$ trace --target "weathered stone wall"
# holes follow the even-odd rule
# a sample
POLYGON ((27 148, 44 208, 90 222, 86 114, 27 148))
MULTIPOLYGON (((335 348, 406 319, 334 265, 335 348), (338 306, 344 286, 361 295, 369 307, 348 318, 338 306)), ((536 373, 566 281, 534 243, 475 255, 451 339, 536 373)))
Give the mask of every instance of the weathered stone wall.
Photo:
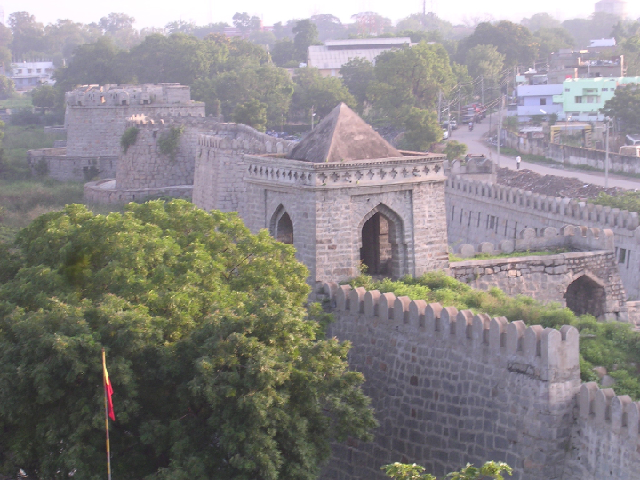
POLYGON ((293 238, 299 257, 310 269, 312 280, 344 280, 357 275, 360 263, 364 223, 378 212, 389 220, 389 238, 392 245, 391 276, 398 277, 406 274, 418 276, 428 271, 446 268, 448 264, 444 202, 444 180, 442 165, 443 156, 431 155, 339 163, 312 163, 268 156, 245 156, 245 181, 248 185, 245 200, 246 209, 239 208, 242 218, 251 229, 272 228, 272 221, 282 208, 291 216, 294 229, 293 238))
POLYGON ((457 178, 447 178, 446 191, 447 226, 449 243, 454 249, 461 244, 480 244, 487 241, 497 245, 503 240, 515 240, 517 234, 525 228, 532 228, 539 232, 548 226, 559 230, 568 225, 582 225, 602 229, 611 229, 614 234, 615 253, 619 265, 620 273, 628 298, 634 300, 640 298, 640 248, 638 244, 640 237, 637 213, 599 205, 590 204, 567 198, 550 197, 510 187, 457 178))
MULTIPOLYGON (((540 155, 551 159, 560 164, 589 166, 600 170, 604 170, 604 164, 606 156, 606 152, 602 150, 570 146, 559 144, 549 143, 541 139, 528 139, 509 133, 506 137, 506 146, 517 150, 524 154, 540 155)), ((612 172, 640 174, 640 157, 625 155, 621 155, 615 152, 609 151, 609 170, 612 172)))
POLYGON ((513 258, 500 258, 481 260, 471 260, 450 263, 450 268, 453 277, 481 290, 488 290, 493 287, 498 287, 510 296, 525 295, 544 302, 557 302, 567 307, 566 295, 569 285, 581 277, 586 276, 604 290, 604 298, 598 300, 597 304, 592 305, 594 310, 582 312, 613 320, 628 321, 627 311, 625 303, 625 292, 618 271, 617 263, 613 251, 597 251, 595 252, 569 252, 553 255, 519 257, 513 258))
POLYGON ((634 402, 627 396, 616 396, 612 389, 599 389, 595 381, 581 385, 580 389, 578 414, 573 427, 570 447, 565 464, 565 479, 570 480, 601 480, 605 479, 626 480, 637 480, 640 470, 640 446, 638 434, 638 427, 640 415, 640 404, 634 402))
POLYGON ((365 374, 364 390, 371 397, 379 424, 373 443, 351 441, 334 447, 334 453, 321 478, 336 480, 367 479, 384 479, 379 466, 397 461, 424 465, 428 471, 441 476, 470 462, 480 464, 489 459, 508 462, 515 470, 513 478, 517 480, 551 480, 563 478, 565 457, 569 442, 573 418, 574 398, 580 386, 579 373, 578 332, 572 327, 563 327, 560 331, 536 326, 526 328, 521 321, 509 323, 505 319, 448 308, 379 292, 329 284, 325 286, 336 306, 335 320, 328 334, 353 343, 349 358, 351 367, 365 374))
POLYGON ((36 175, 40 164, 45 164, 48 177, 61 181, 86 181, 87 177, 91 178, 91 173, 98 171, 98 178, 111 178, 115 176, 116 170, 117 157, 109 157, 101 156, 97 157, 81 156, 68 156, 66 153, 66 148, 45 148, 47 149, 29 150, 27 153, 27 161, 32 174, 36 175))
POLYGON ((116 188, 116 183, 114 179, 106 179, 97 181, 88 182, 84 184, 84 201, 89 204, 123 204, 135 201, 140 201, 151 198, 155 198, 163 196, 168 197, 182 198, 191 201, 193 187, 190 185, 182 185, 152 188, 143 188, 121 189, 116 188))

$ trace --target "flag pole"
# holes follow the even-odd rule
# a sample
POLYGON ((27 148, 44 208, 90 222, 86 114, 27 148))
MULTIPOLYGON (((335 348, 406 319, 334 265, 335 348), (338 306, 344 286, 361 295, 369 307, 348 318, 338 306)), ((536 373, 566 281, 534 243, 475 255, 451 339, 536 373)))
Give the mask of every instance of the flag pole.
POLYGON ((111 480, 111 472, 110 453, 109 430, 108 402, 107 389, 106 379, 104 373, 106 370, 106 363, 105 350, 106 349, 102 348, 103 379, 104 398, 105 412, 105 419, 106 441, 107 464, 108 474, 108 480, 111 480))

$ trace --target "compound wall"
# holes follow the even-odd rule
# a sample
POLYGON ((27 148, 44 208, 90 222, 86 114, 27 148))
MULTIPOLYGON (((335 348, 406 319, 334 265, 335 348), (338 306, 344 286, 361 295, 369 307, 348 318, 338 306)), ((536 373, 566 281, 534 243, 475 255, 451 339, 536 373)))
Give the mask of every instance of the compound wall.
POLYGON ((572 327, 563 327, 561 331, 535 326, 527 328, 521 321, 509 323, 505 319, 448 308, 380 292, 329 284, 324 286, 336 305, 335 318, 328 334, 353 343, 349 358, 350 366, 366 375, 365 390, 370 397, 380 425, 371 444, 354 441, 334 447, 334 455, 322 476, 327 479, 384 479, 380 469, 382 465, 398 461, 423 465, 431 472, 441 476, 470 462, 478 465, 489 459, 508 462, 515 470, 513 478, 519 480, 553 480, 563 478, 565 452, 568 448, 573 420, 574 397, 579 388, 578 332, 572 327))
POLYGON ((335 321, 330 327, 329 335, 352 343, 349 359, 350 367, 365 374, 364 389, 371 398, 380 425, 371 444, 353 440, 333 446, 333 455, 320 478, 329 480, 384 479, 379 467, 392 462, 418 463, 439 477, 470 462, 477 465, 489 459, 505 461, 514 468, 513 480, 635 480, 640 470, 640 447, 638 435, 640 405, 623 396, 616 397, 612 389, 601 390, 593 383, 580 385, 579 356, 579 334, 574 327, 565 326, 558 330, 535 326, 527 327, 520 321, 510 323, 503 317, 494 318, 385 293, 329 283, 322 288, 334 309, 335 321))
POLYGON ((552 227, 559 230, 568 225, 581 225, 601 229, 611 229, 614 235, 615 253, 624 287, 629 299, 634 300, 640 298, 640 247, 638 243, 640 236, 637 213, 599 205, 594 205, 568 198, 550 197, 514 188, 477 181, 465 180, 456 177, 447 179, 445 196, 446 202, 448 235, 449 243, 454 249, 462 244, 480 244, 487 241, 497 245, 503 240, 516 240, 517 234, 525 228, 531 228, 538 232, 548 227, 552 227))

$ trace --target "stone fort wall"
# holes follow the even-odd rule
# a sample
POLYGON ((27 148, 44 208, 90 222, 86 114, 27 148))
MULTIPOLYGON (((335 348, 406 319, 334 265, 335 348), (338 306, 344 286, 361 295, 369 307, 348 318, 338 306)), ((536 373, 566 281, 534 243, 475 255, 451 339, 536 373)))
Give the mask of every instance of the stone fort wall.
POLYGON ((354 441, 334 447, 334 454, 322 477, 328 479, 384 479, 380 466, 397 461, 424 465, 428 471, 441 476, 468 463, 480 464, 489 459, 508 462, 515 470, 513 478, 517 480, 561 480, 573 421, 574 398, 580 384, 579 373, 578 332, 572 327, 564 327, 559 331, 538 326, 526 327, 522 321, 508 323, 504 317, 495 318, 403 297, 328 283, 324 292, 329 292, 336 307, 335 322, 331 325, 329 335, 352 342, 349 360, 351 367, 365 374, 364 390, 370 396, 380 425, 371 444, 354 441))
POLYGON ((640 233, 637 213, 599 205, 595 205, 568 198, 550 197, 514 188, 456 177, 447 179, 445 198, 446 202, 448 237, 449 243, 454 249, 462 244, 478 244, 489 242, 497 245, 503 240, 515 241, 519 232, 526 228, 531 228, 539 232, 548 227, 552 227, 559 230, 568 225, 581 225, 601 229, 611 229, 614 235, 614 250, 623 284, 630 300, 640 299, 640 233))
POLYGON ((495 318, 385 293, 329 283, 323 289, 334 308, 335 321, 330 327, 329 335, 352 342, 349 360, 351 367, 365 374, 364 389, 371 398, 380 425, 371 444, 350 440, 346 444, 334 445, 333 454, 321 477, 334 480, 385 479, 379 467, 392 462, 418 463, 439 476, 459 468, 469 462, 478 465, 489 459, 507 462, 514 467, 514 480, 600 480, 605 478, 627 480, 636 479, 640 460, 638 437, 639 405, 626 397, 616 397, 611 389, 600 390, 593 384, 580 385, 579 358, 579 335, 575 328, 566 326, 559 330, 534 326, 526 327, 521 321, 509 322, 503 317, 495 318))

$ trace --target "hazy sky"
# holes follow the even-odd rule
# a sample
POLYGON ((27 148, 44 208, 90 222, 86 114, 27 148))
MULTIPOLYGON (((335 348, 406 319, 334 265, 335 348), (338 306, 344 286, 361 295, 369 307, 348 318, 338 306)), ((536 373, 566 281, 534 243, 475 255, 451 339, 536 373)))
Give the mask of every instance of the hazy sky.
MULTIPOLYGON (((155 26, 160 27, 171 21, 179 19, 196 22, 199 26, 211 22, 225 21, 230 24, 235 11, 245 11, 263 18, 265 25, 294 18, 305 18, 318 13, 330 13, 340 18, 343 23, 350 21, 351 15, 364 11, 375 11, 396 21, 408 15, 422 10, 422 0, 310 0, 306 1, 258 0, 225 1, 217 0, 115 0, 105 1, 71 0, 54 1, 49 0, 5 0, 2 4, 6 21, 10 13, 25 10, 34 15, 40 22, 49 23, 59 19, 69 19, 84 23, 96 21, 111 12, 123 12, 136 18, 136 28, 155 26)), ((455 23, 490 18, 517 21, 538 12, 547 12, 560 19, 585 17, 593 12, 595 1, 575 0, 554 0, 518 1, 494 0, 426 0, 427 11, 435 11, 440 17, 455 23)), ((627 0, 630 18, 640 18, 640 0, 627 0)))

